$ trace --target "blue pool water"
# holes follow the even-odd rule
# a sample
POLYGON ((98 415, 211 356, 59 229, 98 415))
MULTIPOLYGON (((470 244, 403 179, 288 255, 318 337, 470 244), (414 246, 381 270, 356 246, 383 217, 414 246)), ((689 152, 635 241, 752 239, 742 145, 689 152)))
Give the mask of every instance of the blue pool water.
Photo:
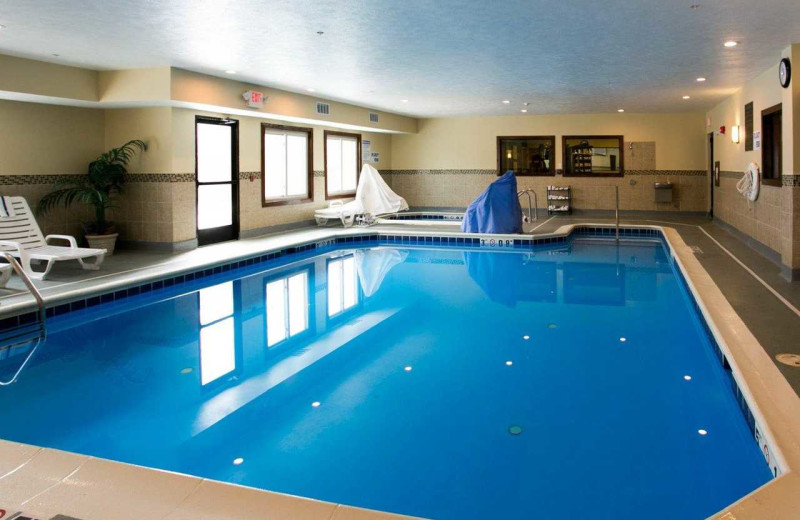
MULTIPOLYGON (((0 438, 8 439, 329 501, 438 519, 539 518, 704 518, 765 483, 771 476, 733 395, 728 375, 720 364, 661 243, 643 241, 620 244, 574 240, 561 247, 526 252, 368 247, 308 254, 130 298, 51 319, 48 338, 14 384, 0 389, 0 438)), ((0 376, 9 376, 25 355, 0 356, 0 376)))

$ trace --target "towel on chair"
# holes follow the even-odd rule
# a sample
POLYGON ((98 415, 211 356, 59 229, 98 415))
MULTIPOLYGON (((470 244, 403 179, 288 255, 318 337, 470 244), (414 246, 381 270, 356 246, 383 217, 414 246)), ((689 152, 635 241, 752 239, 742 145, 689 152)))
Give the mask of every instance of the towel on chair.
POLYGON ((9 197, 4 196, 0 196, 0 218, 4 218, 13 217, 14 213, 12 205, 9 197))

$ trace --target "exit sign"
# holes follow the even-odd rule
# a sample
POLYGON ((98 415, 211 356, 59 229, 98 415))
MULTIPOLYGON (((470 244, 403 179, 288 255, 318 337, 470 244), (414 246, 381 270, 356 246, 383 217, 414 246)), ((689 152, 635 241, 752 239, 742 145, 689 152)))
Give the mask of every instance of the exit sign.
POLYGON ((253 108, 262 108, 265 101, 265 98, 262 92, 249 90, 243 93, 243 99, 247 102, 247 106, 253 108))

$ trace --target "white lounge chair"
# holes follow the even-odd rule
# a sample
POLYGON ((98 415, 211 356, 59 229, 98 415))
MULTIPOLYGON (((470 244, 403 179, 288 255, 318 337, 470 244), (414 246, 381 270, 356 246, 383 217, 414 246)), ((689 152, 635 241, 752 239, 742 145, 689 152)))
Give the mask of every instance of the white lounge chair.
POLYGON ((391 190, 374 167, 368 164, 364 164, 361 171, 355 196, 355 200, 344 204, 340 201, 331 202, 328 208, 315 210, 315 218, 318 225, 324 225, 330 220, 339 219, 345 227, 350 227, 355 221, 356 215, 369 214, 375 216, 387 213, 393 213, 408 209, 408 204, 404 199, 391 190))
POLYGON ((79 248, 74 237, 66 235, 50 235, 44 237, 24 197, 2 197, 0 204, 0 251, 5 251, 18 258, 23 268, 32 279, 45 279, 56 261, 71 260, 78 260, 83 269, 90 270, 98 270, 104 259, 107 252, 105 249, 79 248), (43 271, 35 271, 31 266, 31 260, 44 261, 46 265, 43 271), (68 242, 70 247, 50 245, 51 240, 60 240, 68 242), (83 261, 94 258, 92 262, 83 261))

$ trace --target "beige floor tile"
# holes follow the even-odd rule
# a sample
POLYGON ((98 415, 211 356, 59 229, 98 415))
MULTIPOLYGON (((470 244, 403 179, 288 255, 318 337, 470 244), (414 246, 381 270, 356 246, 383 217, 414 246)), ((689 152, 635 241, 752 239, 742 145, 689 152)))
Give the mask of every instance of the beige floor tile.
POLYGON ((333 514, 336 507, 335 504, 264 491, 206 480, 176 509, 163 520, 238 520, 242 519, 257 520, 329 520, 333 514))
POLYGON ((26 463, 16 470, 0 479, 0 495, 5 505, 9 502, 24 505, 24 502, 49 489, 70 475, 89 459, 88 457, 67 452, 44 448, 40 450, 26 463))
POLYGON ((144 518, 161 519, 176 508, 197 488, 202 479, 98 459, 90 459, 68 478, 37 496, 25 504, 26 509, 39 514, 56 510, 61 514, 88 520, 130 520, 144 518))
POLYGON ((33 446, 12 442, 0 440, 0 476, 4 476, 30 460, 41 448, 33 446))

